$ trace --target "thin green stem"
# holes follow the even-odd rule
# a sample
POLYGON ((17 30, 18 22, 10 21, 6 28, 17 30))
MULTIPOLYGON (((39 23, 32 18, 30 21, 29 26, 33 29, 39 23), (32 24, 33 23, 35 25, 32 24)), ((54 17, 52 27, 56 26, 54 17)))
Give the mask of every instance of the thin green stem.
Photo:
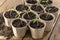
POLYGON ((33 19, 33 23, 35 23, 38 19, 39 17, 37 15, 35 19, 33 19))

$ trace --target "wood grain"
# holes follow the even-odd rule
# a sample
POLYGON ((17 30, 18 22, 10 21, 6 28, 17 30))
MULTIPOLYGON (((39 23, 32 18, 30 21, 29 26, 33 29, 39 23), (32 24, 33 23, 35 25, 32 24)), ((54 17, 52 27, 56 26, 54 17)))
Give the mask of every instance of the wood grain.
MULTIPOLYGON (((60 40, 60 18, 59 18, 56 24, 56 26, 49 40, 60 40)), ((35 39, 32 38, 30 32, 28 31, 24 37, 25 38, 20 38, 13 36, 13 38, 12 36, 10 40, 23 40, 21 39, 26 40, 35 40, 35 39)), ((45 32, 43 38, 39 39, 36 40, 46 40, 47 40, 48 36, 49 38, 49 33, 48 35, 49 32, 45 32)), ((60 9, 60 2, 56 0, 55 0, 54 5, 58 7, 60 9)), ((6 40, 6 37, 4 37, 0 36, 1 37, 0 40, 6 40)), ((4 7, 8 9, 9 7, 4 7)), ((9 4, 7 5, 9 6, 9 4)), ((59 11, 60 14, 60 10, 59 11)), ((16 2, 16 1, 15 0, 15 2, 16 2)))
POLYGON ((56 26, 51 36, 50 40, 60 40, 60 15, 59 18, 56 24, 56 26))

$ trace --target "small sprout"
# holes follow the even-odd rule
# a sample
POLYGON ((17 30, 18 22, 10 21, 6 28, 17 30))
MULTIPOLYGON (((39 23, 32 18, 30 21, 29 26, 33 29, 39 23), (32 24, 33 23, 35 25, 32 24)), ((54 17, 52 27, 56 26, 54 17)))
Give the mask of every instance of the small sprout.
POLYGON ((46 2, 46 3, 50 0, 42 0, 42 2, 46 2))
POLYGON ((23 12, 30 12, 30 9, 26 10, 20 11, 23 12))
POLYGON ((21 11, 24 12, 26 12, 26 10, 21 11))
POLYGON ((19 17, 20 15, 20 11, 19 13, 18 11, 14 9, 11 9, 9 10, 16 11, 17 13, 15 17, 19 17))
POLYGON ((20 13, 17 13, 15 17, 19 17, 20 15, 20 13))
MULTIPOLYGON (((23 12, 23 13, 27 12, 30 12, 30 10, 24 10, 20 12, 16 11, 17 13, 16 17, 20 18, 18 17, 20 17, 20 13, 23 12)), ((28 14, 29 13, 27 13, 27 14, 28 14)))
POLYGON ((50 9, 52 8, 48 8, 48 11, 52 10, 50 9))
POLYGON ((37 19, 38 18, 33 19, 33 23, 34 23, 38 20, 37 19))
POLYGON ((33 19, 33 23, 35 23, 38 19, 39 17, 37 15, 35 19, 33 19))
POLYGON ((30 9, 26 10, 29 11, 30 11, 30 9))

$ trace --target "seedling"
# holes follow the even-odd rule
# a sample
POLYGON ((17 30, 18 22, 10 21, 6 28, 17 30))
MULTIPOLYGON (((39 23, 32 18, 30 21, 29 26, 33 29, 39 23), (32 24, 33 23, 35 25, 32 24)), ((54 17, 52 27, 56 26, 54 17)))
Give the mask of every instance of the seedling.
POLYGON ((51 1, 49 0, 42 0, 40 1, 43 5, 44 4, 48 6, 49 5, 51 1))
POLYGON ((32 11, 29 9, 29 11, 28 9, 26 13, 26 10, 23 11, 28 15, 29 19, 30 17, 28 13, 32 11))
POLYGON ((42 2, 46 2, 46 3, 50 0, 42 0, 42 2))
POLYGON ((20 16, 20 12, 16 11, 17 13, 17 15, 15 17, 19 18, 20 16))
POLYGON ((35 19, 33 19, 33 23, 35 23, 38 19, 39 17, 37 15, 35 19))
POLYGON ((51 9, 53 8, 48 8, 48 13, 51 9))
POLYGON ((23 12, 30 12, 30 9, 26 10, 21 11, 23 12))
MULTIPOLYGON (((50 8, 48 8, 48 12, 52 9, 50 8)), ((48 16, 48 15, 47 13, 46 19, 48 16)))
MULTIPOLYGON (((17 12, 16 17, 15 15, 16 18, 20 16, 20 11, 19 13, 18 11, 14 9, 10 9, 10 10, 15 11, 17 12)), ((10 13, 11 15, 11 12, 10 13)))
MULTIPOLYGON (((37 26, 40 24, 38 24, 38 18, 40 18, 37 15, 36 18, 32 20, 33 23, 36 23, 37 26), (37 23, 36 22, 37 22, 37 23)), ((37 27, 36 28, 37 28, 37 27)))
POLYGON ((26 7, 24 5, 26 4, 22 4, 21 10, 22 9, 20 12, 16 11, 17 13, 16 17, 19 17, 22 12, 25 13, 28 11, 30 11, 23 8, 26 7))

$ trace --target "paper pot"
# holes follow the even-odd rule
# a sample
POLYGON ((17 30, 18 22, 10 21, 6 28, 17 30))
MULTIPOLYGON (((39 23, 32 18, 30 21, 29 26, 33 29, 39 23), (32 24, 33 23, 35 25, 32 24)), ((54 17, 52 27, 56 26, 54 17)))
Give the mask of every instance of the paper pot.
POLYGON ((31 34, 34 39, 38 39, 43 37, 44 32, 46 25, 47 24, 43 21, 39 20, 37 21, 43 23, 44 26, 41 28, 33 28, 33 26, 30 26, 31 22, 30 24, 31 21, 30 21, 28 26, 29 26, 31 33, 31 34))
POLYGON ((23 19, 19 19, 21 20, 25 22, 26 22, 26 25, 22 27, 15 27, 12 23, 16 20, 18 19, 14 19, 11 23, 12 28, 13 32, 16 37, 20 37, 20 38, 24 37, 27 30, 27 25, 27 21, 23 19))
POLYGON ((41 20, 45 21, 46 22, 46 26, 45 31, 49 31, 53 28, 55 17, 53 14, 49 13, 46 14, 51 15, 52 19, 46 20, 47 19, 42 19, 41 17, 44 17, 42 16, 41 15, 46 15, 44 14, 40 14, 40 19, 41 20))
MULTIPOLYGON (((6 12, 9 12, 10 10, 6 11, 3 13, 3 17, 4 17, 5 24, 6 26, 11 27, 11 25, 10 24, 13 19, 17 18, 16 16, 15 18, 8 18, 5 16, 6 12)), ((9 14, 9 13, 8 14, 9 14)))

